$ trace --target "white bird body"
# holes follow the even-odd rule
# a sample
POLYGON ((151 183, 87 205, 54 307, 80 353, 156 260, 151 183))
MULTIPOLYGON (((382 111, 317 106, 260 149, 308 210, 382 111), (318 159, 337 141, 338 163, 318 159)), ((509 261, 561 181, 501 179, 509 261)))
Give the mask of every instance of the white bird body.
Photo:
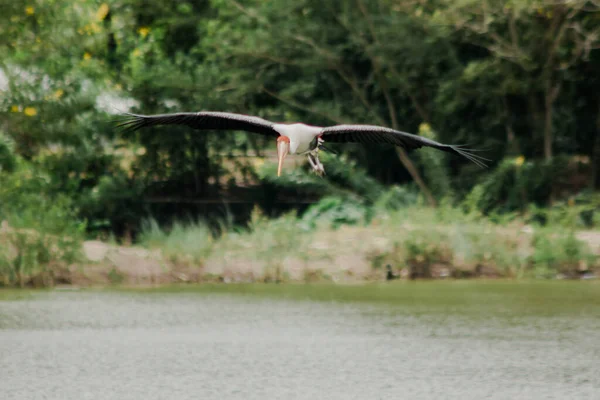
POLYGON ((311 150, 310 146, 314 139, 322 133, 323 128, 304 124, 302 123, 294 123, 292 124, 274 124, 272 128, 281 135, 289 138, 290 142, 290 148, 289 150, 290 154, 302 154, 311 150))

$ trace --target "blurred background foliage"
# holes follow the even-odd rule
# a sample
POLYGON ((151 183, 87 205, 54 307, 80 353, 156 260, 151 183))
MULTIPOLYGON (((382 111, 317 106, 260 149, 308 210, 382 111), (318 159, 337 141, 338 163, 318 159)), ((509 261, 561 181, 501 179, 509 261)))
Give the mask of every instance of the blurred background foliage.
POLYGON ((328 219, 335 225, 371 220, 374 209, 397 209, 407 205, 454 205, 501 220, 519 214, 536 223, 560 222, 560 215, 576 213, 579 226, 590 227, 598 222, 600 161, 600 5, 591 1, 517 0, 485 2, 474 0, 370 0, 320 1, 208 0, 170 2, 162 0, 29 0, 22 2, 0 0, 0 218, 16 226, 27 226, 52 234, 67 233, 71 237, 117 237, 128 241, 138 233, 143 219, 152 216, 160 225, 190 217, 246 225, 256 204, 270 217, 295 209, 308 227, 318 219, 328 219), (379 124, 427 136, 446 143, 465 143, 484 150, 491 167, 484 171, 460 158, 425 149, 411 154, 386 146, 338 145, 339 154, 324 156, 328 175, 323 179, 308 174, 306 166, 288 167, 284 177, 276 179, 273 158, 274 142, 242 133, 204 134, 180 127, 159 127, 124 135, 114 127, 119 112, 157 113, 202 110, 221 110, 258 115, 276 121, 299 121, 319 125, 349 122, 379 124))

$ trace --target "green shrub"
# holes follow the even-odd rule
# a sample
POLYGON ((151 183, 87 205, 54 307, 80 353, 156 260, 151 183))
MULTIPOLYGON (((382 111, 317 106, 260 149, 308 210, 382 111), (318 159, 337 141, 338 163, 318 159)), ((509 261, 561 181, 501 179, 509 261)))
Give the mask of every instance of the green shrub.
POLYGON ((168 229, 162 229, 154 219, 147 219, 142 224, 142 229, 139 238, 139 242, 144 246, 150 248, 158 248, 166 258, 175 263, 181 263, 197 265, 201 265, 210 252, 213 241, 211 231, 207 225, 200 221, 193 221, 186 223, 176 222, 168 229))
POLYGON ((556 232, 550 229, 537 231, 533 239, 533 246, 534 250, 532 258, 533 268, 533 272, 536 277, 546 278, 555 276, 558 272, 571 276, 575 275, 579 270, 586 270, 595 263, 596 256, 592 254, 586 244, 577 239, 573 231, 561 232, 556 232))
POLYGON ((353 225, 362 224, 368 221, 372 214, 372 209, 366 206, 362 202, 351 199, 345 199, 338 197, 326 197, 310 207, 302 216, 302 222, 311 229, 313 229, 324 224, 334 229, 338 228, 342 225, 353 225))
POLYGON ((407 186, 399 186, 395 185, 382 192, 374 205, 375 212, 382 213, 391 211, 395 211, 418 203, 419 195, 418 191, 411 187, 407 186))
POLYGON ((4 276, 5 281, 18 283, 23 285, 27 277, 57 264, 70 264, 80 257, 81 243, 85 229, 85 223, 78 221, 76 209, 69 198, 60 195, 54 196, 47 193, 47 177, 25 162, 19 160, 14 173, 0 172, 0 221, 2 225, 0 232, 0 275, 4 276))
POLYGON ((0 130, 0 172, 10 172, 14 171, 17 162, 17 158, 15 152, 15 145, 13 140, 2 132, 0 130))
MULTIPOLYGON (((449 195, 451 191, 451 184, 449 169, 446 160, 446 153, 427 150, 417 152, 417 156, 422 167, 426 181, 430 190, 437 199, 442 199, 449 195)), ((438 140, 436 133, 431 129, 430 125, 426 123, 422 123, 419 127, 419 135, 432 140, 438 140)))

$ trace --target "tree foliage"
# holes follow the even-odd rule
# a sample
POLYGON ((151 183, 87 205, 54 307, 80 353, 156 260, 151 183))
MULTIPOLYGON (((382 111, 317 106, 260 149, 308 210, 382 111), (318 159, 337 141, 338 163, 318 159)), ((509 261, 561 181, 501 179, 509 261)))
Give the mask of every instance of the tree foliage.
POLYGON ((430 205, 450 196, 460 200, 476 185, 490 189, 483 209, 521 210, 530 203, 544 204, 600 185, 600 5, 596 1, 512 0, 503 2, 467 0, 346 0, 341 2, 228 0, 166 2, 162 0, 29 0, 25 2, 0 1, 0 174, 11 174, 21 162, 49 177, 44 196, 70 196, 91 231, 110 227, 122 232, 135 226, 143 215, 160 212, 169 215, 210 212, 213 208, 196 206, 198 202, 232 198, 241 187, 249 190, 238 195, 257 202, 270 201, 282 192, 297 197, 339 195, 339 170, 321 184, 288 186, 263 178, 255 158, 271 154, 273 144, 266 139, 242 133, 204 134, 177 127, 156 127, 132 135, 122 134, 113 127, 116 112, 130 110, 146 113, 204 110, 223 110, 257 115, 277 121, 301 120, 316 125, 349 122, 378 124, 432 136, 441 141, 487 148, 486 156, 493 160, 489 170, 481 171, 463 160, 426 150, 413 154, 384 146, 340 145, 341 160, 352 160, 352 169, 365 169, 365 187, 348 186, 360 196, 382 185, 415 183, 430 205), (525 165, 515 173, 510 167, 517 158, 525 165))

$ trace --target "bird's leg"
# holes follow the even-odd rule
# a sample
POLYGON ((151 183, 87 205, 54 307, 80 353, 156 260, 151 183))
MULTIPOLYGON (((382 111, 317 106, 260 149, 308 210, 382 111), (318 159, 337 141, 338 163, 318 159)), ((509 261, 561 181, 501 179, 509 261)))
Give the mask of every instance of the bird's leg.
POLYGON ((322 146, 325 141, 323 140, 321 135, 320 134, 317 138, 317 145, 315 151, 315 161, 316 167, 315 169, 318 175, 321 176, 325 175, 325 172, 323 164, 319 161, 318 153, 322 146))
POLYGON ((325 173, 323 165, 319 160, 318 153, 320 149, 324 142, 321 136, 319 134, 311 143, 311 147, 307 154, 309 162, 311 166, 313 171, 319 176, 323 176, 325 173))
POLYGON ((325 174, 324 166, 323 165, 320 161, 318 157, 318 147, 314 148, 316 149, 310 151, 308 154, 308 160, 313 170, 317 175, 322 176, 325 174))
POLYGON ((308 160, 310 164, 313 169, 314 170, 318 169, 316 164, 311 153, 310 153, 306 156, 308 156, 308 160))

